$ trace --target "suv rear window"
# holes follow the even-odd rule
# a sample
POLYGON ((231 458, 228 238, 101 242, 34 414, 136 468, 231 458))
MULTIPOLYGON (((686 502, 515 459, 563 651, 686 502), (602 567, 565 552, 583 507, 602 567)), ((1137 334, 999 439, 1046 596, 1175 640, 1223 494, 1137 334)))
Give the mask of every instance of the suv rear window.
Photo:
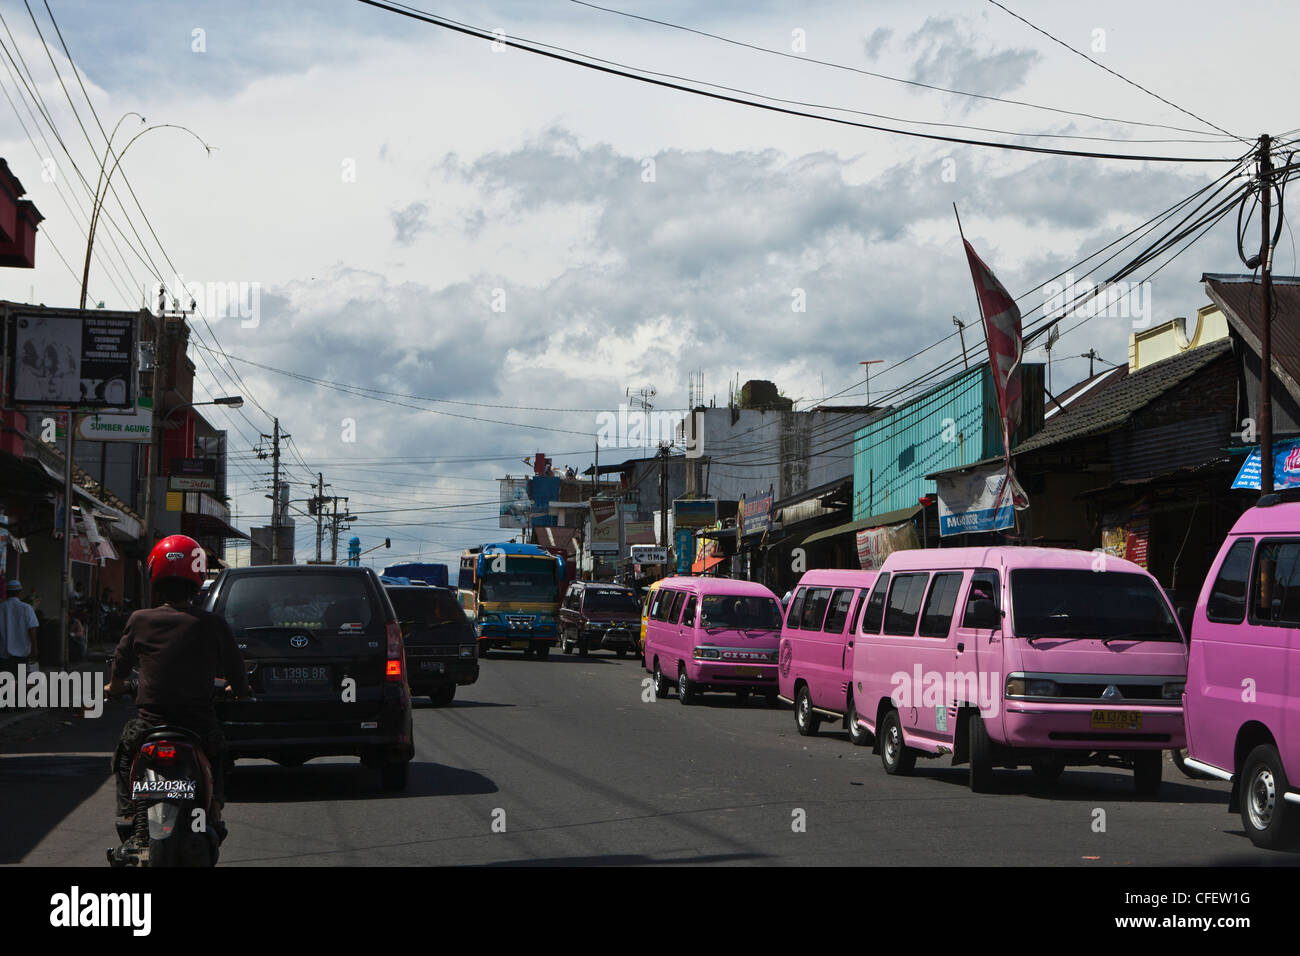
POLYGON ((377 606, 366 578, 359 574, 272 573, 234 576, 224 590, 217 612, 223 614, 235 630, 255 628, 295 628, 330 634, 384 634, 384 610, 377 606))
POLYGON ((399 621, 412 621, 421 626, 435 626, 446 622, 459 623, 466 621, 465 615, 453 594, 435 588, 390 588, 387 592, 392 603, 399 621))
POLYGON ((587 613, 603 611, 611 612, 616 611, 623 611, 631 613, 636 613, 640 609, 635 596, 631 591, 609 588, 587 588, 584 592, 582 608, 587 613))

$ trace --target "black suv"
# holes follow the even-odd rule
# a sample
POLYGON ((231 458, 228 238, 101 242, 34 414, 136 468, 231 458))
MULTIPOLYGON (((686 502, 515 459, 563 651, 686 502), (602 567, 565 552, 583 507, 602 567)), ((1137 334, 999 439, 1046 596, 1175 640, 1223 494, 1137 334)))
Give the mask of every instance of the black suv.
POLYGON ((405 640, 409 684, 414 695, 428 695, 436 707, 452 703, 458 685, 470 685, 477 681, 479 674, 477 641, 473 628, 458 602, 455 591, 437 586, 403 586, 386 584, 385 589, 395 609, 405 640))
POLYGON ((230 758, 267 758, 290 767, 319 756, 357 755, 367 767, 379 769, 385 789, 404 789, 413 748, 411 701, 402 636, 392 604, 372 568, 311 566, 265 566, 225 569, 213 584, 204 607, 229 621, 247 668, 253 700, 223 701, 218 706, 230 758))
POLYGON ((566 655, 575 647, 581 656, 586 656, 590 649, 601 648, 612 650, 620 657, 639 650, 640 606, 635 592, 629 587, 597 582, 575 581, 570 586, 561 607, 561 648, 566 655))

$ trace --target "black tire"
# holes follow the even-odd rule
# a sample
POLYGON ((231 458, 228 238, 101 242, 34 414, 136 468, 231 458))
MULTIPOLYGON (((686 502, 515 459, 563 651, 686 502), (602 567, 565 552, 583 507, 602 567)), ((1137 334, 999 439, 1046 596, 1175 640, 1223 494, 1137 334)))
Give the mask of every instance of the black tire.
POLYGON ((1135 790, 1140 795, 1154 795, 1159 791, 1161 784, 1163 761, 1163 751, 1145 751, 1133 754, 1133 767, 1135 790))
POLYGON ((572 652, 572 647, 568 639, 567 632, 561 632, 561 650, 564 655, 568 655, 572 652))
POLYGON ((429 694, 432 706, 439 707, 450 705, 454 699, 456 691, 456 685, 446 685, 432 690, 429 694))
POLYGON ((653 682, 655 697, 659 699, 664 699, 668 697, 670 686, 663 674, 657 658, 653 668, 653 682))
POLYGON ((532 658, 534 655, 535 648, 530 642, 523 650, 523 658, 532 658))
POLYGON ((969 740, 969 788, 974 793, 987 793, 992 789, 993 779, 993 745, 981 716, 977 713, 972 713, 968 722, 969 740))
POLYGON ((1046 782, 1054 782, 1060 779, 1066 767, 1066 762, 1064 756, 1052 755, 1032 758, 1029 765, 1036 777, 1046 782))
POLYGON ((859 724, 855 703, 850 693, 848 701, 848 710, 846 720, 851 744, 855 746, 867 746, 873 742, 872 734, 859 724))
POLYGON ((697 699, 697 693, 694 688, 687 675, 686 668, 683 666, 679 668, 679 672, 677 685, 679 702, 684 705, 690 705, 695 703, 697 699))
POLYGON ((779 691, 775 690, 770 690, 763 693, 764 702, 768 708, 775 708, 779 706, 779 691))
POLYGON ((796 729, 801 736, 813 736, 817 734, 822 720, 813 710, 810 693, 806 684, 801 684, 796 694, 794 706, 796 729))
POLYGON ((408 784, 409 774, 409 761, 402 761, 398 763, 385 763, 381 769, 381 783, 384 790, 405 790, 408 784))
POLYGON ((579 656, 585 658, 589 656, 589 649, 584 639, 580 636, 577 641, 577 650, 579 656))
POLYGON ((625 648, 619 648, 616 650, 616 654, 619 659, 623 659, 626 657, 627 651, 625 648))
POLYGON ((148 864, 150 868, 176 868, 184 866, 182 848, 184 832, 179 829, 182 825, 178 818, 177 829, 170 837, 159 841, 150 840, 148 846, 148 864))
POLYGON ((488 659, 490 651, 486 643, 481 641, 478 644, 478 657, 481 659, 488 659))
POLYGON ((737 690, 736 695, 738 702, 744 703, 747 702, 750 696, 750 690, 747 688, 737 690))
POLYGON ((1289 791, 1289 784, 1277 749, 1268 743, 1253 748, 1244 762, 1239 782, 1240 814, 1244 829, 1254 845, 1266 849, 1294 849, 1300 840, 1300 814, 1284 800, 1284 794, 1289 791))
POLYGON ((548 659, 552 645, 541 645, 536 648, 536 655, 538 659, 544 661, 548 659))
POLYGON ((904 744, 901 728, 901 722, 896 709, 889 709, 880 725, 880 751, 883 767, 888 775, 906 775, 911 773, 915 766, 916 754, 904 744))

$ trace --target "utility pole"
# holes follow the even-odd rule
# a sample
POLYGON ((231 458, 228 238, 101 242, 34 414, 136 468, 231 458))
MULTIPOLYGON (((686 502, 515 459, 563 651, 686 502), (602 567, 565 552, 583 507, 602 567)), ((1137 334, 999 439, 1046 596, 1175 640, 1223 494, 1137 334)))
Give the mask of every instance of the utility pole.
POLYGON ((318 473, 318 483, 317 494, 314 500, 314 509, 316 516, 316 537, 315 560, 318 565, 321 561, 323 526, 323 473, 318 473))
POLYGON ((661 445, 659 454, 660 460, 659 486, 661 507, 660 530, 660 535, 663 546, 668 547, 667 515, 668 493, 668 475, 667 471, 668 449, 667 445, 661 445))
POLYGON ((961 346, 963 361, 965 370, 969 368, 969 363, 964 343, 964 330, 965 324, 955 314, 952 318, 953 323, 958 329, 961 346))
POLYGON ((1099 356, 1095 348, 1090 348, 1089 352, 1081 354, 1080 357, 1089 359, 1090 364, 1089 371, 1089 379, 1093 378, 1094 370, 1094 362, 1099 356))
MULTIPOLYGON (((280 533, 282 513, 281 506, 280 457, 280 441, 293 437, 287 433, 281 433, 277 416, 273 421, 273 435, 262 434, 261 438, 272 440, 272 454, 273 476, 271 493, 268 497, 272 500, 271 526, 272 530, 271 555, 271 565, 280 565, 280 533)), ((259 450, 258 458, 266 458, 266 453, 259 450)))
POLYGON ((1271 138, 1267 133, 1260 136, 1259 161, 1259 174, 1261 209, 1261 269, 1262 304, 1260 393, 1258 424, 1260 436, 1260 495, 1272 494, 1274 488, 1274 473, 1271 404, 1271 332, 1272 300, 1271 277, 1272 241, 1270 230, 1272 185, 1271 178, 1273 169, 1270 154, 1271 138))

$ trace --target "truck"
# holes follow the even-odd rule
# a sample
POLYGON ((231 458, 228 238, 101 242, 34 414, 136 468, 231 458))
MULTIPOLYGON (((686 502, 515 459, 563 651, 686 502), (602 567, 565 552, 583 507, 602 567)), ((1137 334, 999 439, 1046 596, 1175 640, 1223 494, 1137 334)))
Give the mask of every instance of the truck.
POLYGON ((445 588, 449 586, 448 568, 445 564, 425 563, 405 563, 386 567, 383 572, 383 577, 395 579, 405 579, 412 583, 422 583, 426 585, 445 588))
POLYGON ((466 550, 461 557, 458 591, 461 606, 474 625, 479 656, 486 657, 493 648, 507 648, 523 651, 524 656, 545 659, 558 640, 558 618, 562 592, 565 588, 566 564, 564 558, 531 544, 493 543, 466 550))

